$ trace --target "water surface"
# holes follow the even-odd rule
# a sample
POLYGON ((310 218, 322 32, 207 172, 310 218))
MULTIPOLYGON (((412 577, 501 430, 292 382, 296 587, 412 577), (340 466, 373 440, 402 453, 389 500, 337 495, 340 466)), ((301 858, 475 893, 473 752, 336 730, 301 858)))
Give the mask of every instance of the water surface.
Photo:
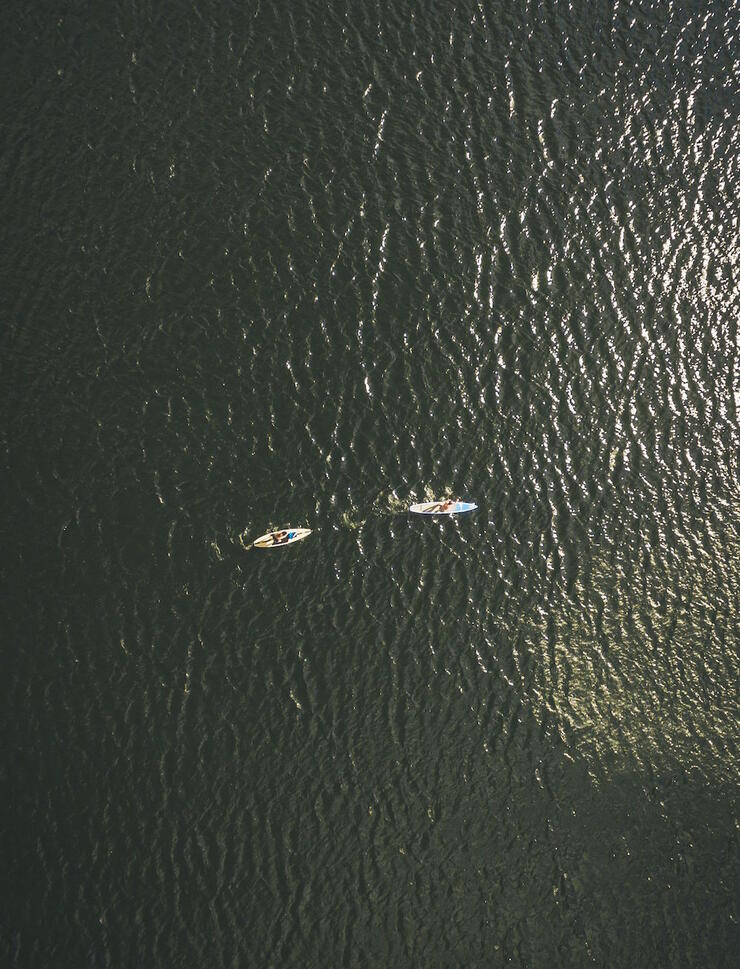
POLYGON ((21 8, 6 22, 3 73, 2 450, 7 496, 2 560, 5 772, 3 944, 9 966, 376 967, 728 967, 738 947, 738 622, 740 599, 738 284, 738 2, 357 3, 198 3, 114 3, 95 13, 80 4, 21 8), (446 494, 478 502, 476 514, 439 522, 407 517, 407 504, 446 494), (249 539, 287 523, 316 529, 305 543, 271 553, 244 550, 249 539))

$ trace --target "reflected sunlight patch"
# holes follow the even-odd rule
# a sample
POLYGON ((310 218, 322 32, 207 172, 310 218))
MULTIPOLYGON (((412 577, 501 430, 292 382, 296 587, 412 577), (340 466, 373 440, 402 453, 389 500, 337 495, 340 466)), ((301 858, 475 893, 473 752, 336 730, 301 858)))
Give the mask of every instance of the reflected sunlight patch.
POLYGON ((736 783, 740 778, 737 745, 739 732, 738 701, 737 605, 740 600, 740 549, 736 540, 708 552, 698 549, 692 559, 655 560, 642 567, 618 550, 592 562, 590 572, 579 581, 569 597, 564 591, 534 618, 524 622, 523 636, 537 661, 534 707, 541 720, 553 722, 567 746, 586 758, 594 775, 625 768, 659 772, 676 768, 700 770, 706 777, 736 783))

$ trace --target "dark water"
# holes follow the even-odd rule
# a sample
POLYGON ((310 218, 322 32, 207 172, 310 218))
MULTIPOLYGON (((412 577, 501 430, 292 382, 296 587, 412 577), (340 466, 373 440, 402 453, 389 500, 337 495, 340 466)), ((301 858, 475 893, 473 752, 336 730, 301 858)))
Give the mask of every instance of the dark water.
POLYGON ((631 967, 723 967, 737 964, 740 539, 739 427, 740 7, 737 2, 247 2, 26 4, 2 15, 2 456, 6 513, 3 531, 3 963, 15 967, 631 967), (479 502, 476 515, 445 521, 410 520, 407 503, 449 493, 479 502), (315 528, 309 541, 279 552, 246 551, 241 543, 285 523, 315 528))

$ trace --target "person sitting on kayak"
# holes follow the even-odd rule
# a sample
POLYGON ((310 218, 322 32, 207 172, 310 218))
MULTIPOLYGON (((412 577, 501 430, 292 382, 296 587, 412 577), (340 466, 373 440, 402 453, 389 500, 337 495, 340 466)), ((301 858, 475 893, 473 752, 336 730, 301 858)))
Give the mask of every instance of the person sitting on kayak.
POLYGON ((292 533, 286 530, 283 530, 272 533, 271 537, 271 545, 278 545, 286 543, 289 539, 292 533))

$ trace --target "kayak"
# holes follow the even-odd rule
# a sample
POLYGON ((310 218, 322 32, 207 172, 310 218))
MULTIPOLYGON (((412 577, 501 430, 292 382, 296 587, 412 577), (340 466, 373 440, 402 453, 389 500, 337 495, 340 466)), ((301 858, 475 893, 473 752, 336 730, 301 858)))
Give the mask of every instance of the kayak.
POLYGON ((274 548, 289 545, 306 538, 311 533, 311 529, 303 528, 290 528, 266 533, 258 538, 253 542, 253 546, 257 548, 274 548))

